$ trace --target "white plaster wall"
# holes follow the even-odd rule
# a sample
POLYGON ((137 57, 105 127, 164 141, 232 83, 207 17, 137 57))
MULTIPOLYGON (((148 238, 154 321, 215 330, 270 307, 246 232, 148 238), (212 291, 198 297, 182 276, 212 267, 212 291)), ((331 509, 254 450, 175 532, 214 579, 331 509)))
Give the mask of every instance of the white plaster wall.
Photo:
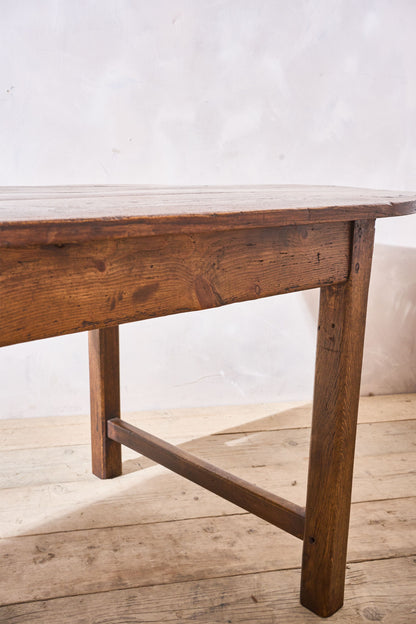
MULTIPOLYGON (((215 0, 0 0, 0 184, 152 183, 173 184, 282 183, 335 184, 410 190, 416 189, 416 37, 416 2, 409 0, 215 0)), ((122 326, 121 332, 123 408, 129 409, 251 402, 310 397, 312 390, 317 292, 311 291, 197 313, 187 314, 122 326)), ((377 246, 371 290, 362 392, 416 391, 416 216, 378 222, 377 246)), ((88 410, 87 334, 79 334, 0 349, 1 413, 2 418, 84 412, 88 410)))

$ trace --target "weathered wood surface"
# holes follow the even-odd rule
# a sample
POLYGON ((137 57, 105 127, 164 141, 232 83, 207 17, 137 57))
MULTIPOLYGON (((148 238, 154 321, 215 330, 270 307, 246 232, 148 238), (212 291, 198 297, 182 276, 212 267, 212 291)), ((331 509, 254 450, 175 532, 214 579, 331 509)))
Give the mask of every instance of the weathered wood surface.
MULTIPOLYGON (((31 600, 30 596, 49 594, 48 601, 0 607, 0 620, 10 624, 67 624, 89 624, 106 619, 113 624, 130 622, 182 622, 190 619, 208 624, 230 620, 236 623, 312 622, 318 618, 299 606, 300 541, 245 513, 240 514, 234 506, 142 458, 127 458, 123 466, 127 471, 142 467, 115 480, 99 481, 90 475, 88 444, 62 447, 66 433, 80 435, 83 426, 85 443, 89 437, 88 425, 82 425, 82 419, 66 419, 61 429, 58 419, 50 419, 53 425, 44 440, 49 439, 52 448, 27 448, 33 430, 39 431, 38 443, 42 442, 41 430, 46 431, 47 419, 33 419, 20 428, 22 446, 27 449, 8 452, 10 477, 24 466, 22 460, 31 461, 25 480, 42 485, 1 490, 2 527, 9 527, 0 543, 3 570, 1 594, 16 602, 31 600), (85 467, 85 481, 74 476, 85 467), (142 587, 164 577, 162 584, 142 587)), ((416 397, 409 395, 395 399, 378 397, 362 399, 361 417, 368 422, 359 426, 355 486, 363 502, 353 504, 349 560, 358 562, 349 564, 345 607, 330 620, 349 624, 374 620, 406 624, 412 620, 414 606, 415 498, 403 498, 414 493, 415 430, 410 417, 415 408, 416 397), (374 422, 379 412, 385 423, 374 422), (391 422, 385 420, 390 409, 391 422), (375 500, 392 497, 396 500, 375 500)), ((293 412, 301 429, 274 430, 290 424, 290 411, 280 412, 276 405, 274 419, 262 407, 257 414, 252 406, 243 408, 240 425, 235 411, 230 425, 241 430, 187 442, 186 448, 232 466, 242 476, 283 493, 294 501, 298 492, 304 498, 308 439, 308 411, 293 412), (269 465, 257 461, 262 449, 269 465), (259 431, 262 423, 255 415, 264 417, 265 431, 259 431)), ((154 423, 156 432, 175 436, 172 419, 161 413, 154 423)), ((182 421, 185 434, 197 434, 198 417, 193 419, 191 410, 183 411, 182 421)), ((224 428, 224 407, 212 415, 213 431, 224 428)), ((206 432, 208 410, 202 410, 199 421, 206 432)), ((13 421, 0 423, 13 427, 13 421)))
POLYGON ((347 278, 349 269, 350 223, 330 223, 305 226, 185 234, 87 242, 83 244, 31 246, 24 248, 4 248, 0 254, 0 290, 1 296, 0 319, 0 346, 47 337, 112 326, 123 323, 188 311, 206 309, 233 303, 340 282, 347 278))
MULTIPOLYGON (((47 601, 31 602, 0 607, 0 621, 4 624, 87 624, 106 622, 113 624, 152 624, 194 622, 198 624, 299 624, 315 624, 318 620, 317 616, 301 607, 298 600, 299 570, 293 569, 176 583, 53 599, 47 601)), ((330 618, 332 624, 355 624, 379 621, 389 624, 409 624, 413 621, 416 610, 416 594, 414 590, 415 556, 355 563, 348 565, 346 579, 346 597, 344 607, 330 618)))
MULTIPOLYGON (((21 536, 0 541, 0 559, 3 569, 7 569, 0 582, 0 605, 77 594, 87 594, 100 591, 192 580, 298 567, 300 563, 302 542, 252 515, 243 514, 230 516, 116 527, 94 530, 50 533, 46 535, 21 536)), ((352 507, 348 560, 352 562, 406 556, 416 552, 416 498, 358 503, 352 507)))
MULTIPOLYGON (((284 402, 250 405, 183 408, 143 411, 125 414, 126 420, 136 426, 153 431, 157 435, 173 443, 182 443, 191 439, 213 434, 230 433, 241 433, 311 427, 311 406, 309 402, 301 401, 284 402)), ((90 421, 88 415, 72 415, 68 416, 24 418, 16 419, 0 419, 0 450, 63 446, 84 444, 89 434, 90 421)), ((398 395, 366 396, 361 397, 358 417, 358 423, 367 423, 415 419, 416 410, 416 394, 400 394, 398 395)))
MULTIPOLYGON (((8 452, 0 455, 0 463, 4 469, 1 494, 0 519, 0 536, 20 535, 166 521, 172 518, 180 519, 240 513, 237 507, 137 455, 128 449, 123 451, 126 456, 123 466, 124 476, 114 481, 98 482, 90 473, 90 456, 89 445, 80 445, 8 452), (166 505, 166 499, 176 501, 171 505, 166 505)), ((239 434, 220 435, 193 441, 183 445, 189 451, 204 457, 241 477, 301 505, 305 504, 309 433, 306 429, 296 430, 261 432, 247 436, 239 434)), ((386 423, 359 425, 357 456, 354 478, 353 502, 413 496, 416 490, 416 475, 414 468, 416 461, 416 427, 414 421, 400 421, 395 423, 386 423)), ((412 408, 416 410, 416 396, 412 408)))
POLYGON ((3 187, 0 191, 0 245, 4 246, 77 242, 102 238, 155 235, 177 232, 191 232, 218 229, 295 225, 334 221, 343 221, 409 214, 416 211, 416 193, 337 187, 312 186, 178 187, 179 188, 125 186, 3 187))
MULTIPOLYGON (((97 486, 96 480, 63 481, 41 485, 15 487, 1 491, 0 522, 0 537, 41 534, 56 531, 67 531, 184 519, 243 513, 239 508, 219 497, 158 467, 154 466, 143 471, 133 472, 115 481, 110 480, 97 486)), ((365 458, 362 462, 357 460, 352 498, 353 503, 388 498, 413 496, 416 491, 415 452, 365 458)), ((301 505, 304 505, 306 489, 306 460, 300 463, 295 460, 275 467, 237 468, 238 475, 301 505)), ((66 461, 75 461, 77 456, 73 456, 66 461)), ((73 466, 72 475, 76 472, 73 466)))
MULTIPOLYGON (((268 466, 277 468, 291 462, 303 462, 303 466, 307 467, 310 433, 306 427, 301 429, 275 430, 263 432, 220 434, 193 440, 183 444, 183 448, 192 453, 197 454, 225 469, 242 470, 252 467, 268 466)), ((88 444, 72 446, 0 451, 0 487, 7 488, 40 485, 50 483, 87 480, 96 482, 90 474, 90 450, 88 444)), ((358 436, 356 454, 358 470, 360 458, 383 456, 399 453, 403 457, 416 452, 414 440, 416 424, 413 420, 392 422, 362 424, 358 426, 358 436)), ((124 474, 153 465, 151 461, 128 449, 123 449, 123 470, 124 474)))

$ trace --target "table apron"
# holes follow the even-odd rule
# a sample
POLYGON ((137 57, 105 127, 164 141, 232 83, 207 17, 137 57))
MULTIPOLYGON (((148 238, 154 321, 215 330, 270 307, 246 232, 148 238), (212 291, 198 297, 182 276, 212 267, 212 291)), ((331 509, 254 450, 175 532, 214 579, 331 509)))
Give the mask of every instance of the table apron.
POLYGON ((0 253, 0 346, 92 329, 182 312, 204 309, 342 282, 348 278, 351 251, 352 221, 309 225, 259 228, 93 241, 76 244, 32 246, 17 248, 1 248, 0 253))

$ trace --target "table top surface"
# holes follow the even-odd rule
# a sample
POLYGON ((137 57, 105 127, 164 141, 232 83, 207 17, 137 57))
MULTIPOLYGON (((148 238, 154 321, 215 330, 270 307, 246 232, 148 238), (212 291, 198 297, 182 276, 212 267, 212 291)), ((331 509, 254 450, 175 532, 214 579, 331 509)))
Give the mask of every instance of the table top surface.
POLYGON ((169 187, 122 185, 116 186, 96 185, 91 186, 9 187, 0 187, 0 246, 69 242, 74 242, 105 237, 111 238, 222 229, 295 225, 397 216, 416 212, 416 193, 329 186, 304 186, 294 185, 169 187))

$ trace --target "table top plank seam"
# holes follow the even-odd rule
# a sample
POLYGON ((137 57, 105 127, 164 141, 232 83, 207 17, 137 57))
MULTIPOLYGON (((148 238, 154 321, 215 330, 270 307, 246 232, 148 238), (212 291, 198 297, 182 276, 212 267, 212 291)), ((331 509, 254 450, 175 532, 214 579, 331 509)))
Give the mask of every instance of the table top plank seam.
POLYGON ((189 187, 139 187, 122 185, 117 186, 23 187, 0 187, 0 247, 9 247, 36 244, 64 244, 103 239, 110 239, 249 228, 299 226, 321 223, 406 215, 416 212, 416 193, 359 189, 344 187, 299 186, 189 187))

